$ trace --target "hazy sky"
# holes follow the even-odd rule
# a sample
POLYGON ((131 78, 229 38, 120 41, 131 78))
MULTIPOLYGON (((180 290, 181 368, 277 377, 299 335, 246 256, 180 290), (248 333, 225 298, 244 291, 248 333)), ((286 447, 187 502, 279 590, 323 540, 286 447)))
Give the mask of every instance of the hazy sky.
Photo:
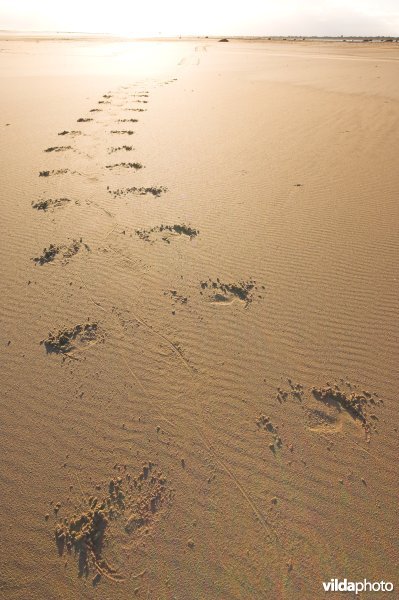
POLYGON ((290 35, 388 35, 399 36, 399 0, 198 0, 194 2, 186 0, 89 0, 0 0, 0 29, 127 33, 138 36, 155 35, 171 36, 178 35, 290 35))

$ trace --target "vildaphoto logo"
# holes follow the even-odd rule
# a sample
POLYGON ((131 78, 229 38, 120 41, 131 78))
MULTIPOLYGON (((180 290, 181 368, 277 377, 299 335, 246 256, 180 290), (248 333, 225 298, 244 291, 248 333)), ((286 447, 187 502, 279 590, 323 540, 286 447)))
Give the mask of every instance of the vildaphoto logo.
POLYGON ((325 592, 355 592, 356 595, 363 591, 380 592, 391 592, 395 589, 391 582, 380 581, 376 582, 371 582, 366 579, 362 581, 349 581, 347 578, 340 580, 336 578, 332 578, 329 582, 322 582, 323 587, 325 592))

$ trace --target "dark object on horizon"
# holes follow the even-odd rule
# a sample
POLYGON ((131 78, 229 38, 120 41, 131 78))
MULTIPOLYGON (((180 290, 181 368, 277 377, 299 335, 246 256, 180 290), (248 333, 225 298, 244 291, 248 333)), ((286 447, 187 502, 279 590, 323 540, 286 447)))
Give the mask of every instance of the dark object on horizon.
POLYGON ((220 42, 228 42, 230 41, 226 38, 223 38, 218 41, 220 42))

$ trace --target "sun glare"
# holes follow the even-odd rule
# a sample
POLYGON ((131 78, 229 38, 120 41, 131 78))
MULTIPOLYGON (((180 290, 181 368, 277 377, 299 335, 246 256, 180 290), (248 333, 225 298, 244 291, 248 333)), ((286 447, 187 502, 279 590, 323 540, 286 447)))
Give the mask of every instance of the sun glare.
POLYGON ((166 37, 200 35, 338 35, 342 34, 349 35, 397 35, 399 31, 399 12, 396 0, 382 0, 378 3, 369 1, 351 0, 345 3, 332 0, 282 0, 278 2, 271 0, 248 0, 244 2, 237 0, 204 0, 200 3, 178 0, 151 0, 140 3, 129 0, 115 0, 111 2, 103 0, 70 0, 66 2, 47 0, 2 0, 0 7, 0 25, 2 29, 122 34, 134 37, 162 36, 166 37))

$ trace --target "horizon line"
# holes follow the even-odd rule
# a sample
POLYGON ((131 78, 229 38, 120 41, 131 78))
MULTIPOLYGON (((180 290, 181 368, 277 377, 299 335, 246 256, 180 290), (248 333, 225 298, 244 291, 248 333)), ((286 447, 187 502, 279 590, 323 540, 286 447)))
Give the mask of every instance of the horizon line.
POLYGON ((395 38, 399 39, 399 35, 391 34, 378 35, 363 33, 365 34, 350 35, 338 34, 334 35, 328 34, 292 34, 288 33, 282 34, 228 34, 224 33, 216 34, 186 34, 162 35, 162 33, 146 34, 142 35, 126 32, 84 31, 21 29, 0 29, 0 33, 46 34, 89 35, 95 36, 101 35, 117 37, 128 37, 138 39, 153 38, 170 39, 201 38, 210 39, 224 37, 234 39, 256 38, 257 39, 267 39, 287 37, 294 38, 328 38, 332 39, 351 38, 363 38, 365 37, 375 39, 395 38))

